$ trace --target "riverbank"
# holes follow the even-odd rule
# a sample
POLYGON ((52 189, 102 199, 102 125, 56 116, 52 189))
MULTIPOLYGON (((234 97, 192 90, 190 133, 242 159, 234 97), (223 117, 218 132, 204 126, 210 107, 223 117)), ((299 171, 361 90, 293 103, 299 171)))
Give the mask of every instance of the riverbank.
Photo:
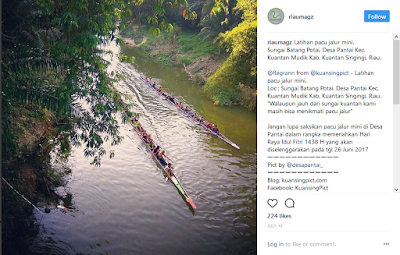
POLYGON ((33 203, 36 203, 38 197, 42 197, 49 201, 55 200, 55 188, 64 184, 64 177, 69 171, 57 171, 50 166, 50 152, 57 144, 54 140, 61 140, 58 122, 62 121, 49 111, 37 107, 32 105, 13 105, 6 121, 10 121, 11 131, 16 140, 15 150, 11 158, 2 158, 2 176, 13 188, 9 187, 7 183, 3 180, 2 199, 2 203, 3 209, 2 213, 3 251, 8 254, 23 254, 29 246, 32 239, 37 231, 35 220, 32 216, 33 207, 20 196, 17 192, 33 203))
POLYGON ((132 25, 120 33, 125 42, 125 45, 129 47, 138 47, 149 55, 155 58, 164 65, 171 66, 176 66, 183 69, 190 77, 196 83, 203 85, 207 82, 208 78, 212 76, 222 64, 226 57, 225 55, 221 55, 217 45, 207 40, 200 38, 197 33, 182 32, 179 28, 170 33, 162 32, 160 36, 150 35, 148 28, 132 25))
POLYGON ((189 76, 191 80, 200 85, 204 85, 203 90, 213 101, 215 105, 225 106, 236 105, 240 105, 253 111, 256 111, 257 101, 257 96, 256 83, 249 81, 247 72, 236 59, 226 53, 222 53, 216 44, 208 40, 199 37, 198 33, 190 32, 184 32, 175 27, 171 33, 161 32, 160 36, 149 35, 149 29, 145 27, 140 28, 135 25, 127 25, 127 29, 120 33, 123 38, 127 47, 137 47, 143 51, 148 55, 156 59, 162 64, 166 66, 177 66, 186 72, 189 76))

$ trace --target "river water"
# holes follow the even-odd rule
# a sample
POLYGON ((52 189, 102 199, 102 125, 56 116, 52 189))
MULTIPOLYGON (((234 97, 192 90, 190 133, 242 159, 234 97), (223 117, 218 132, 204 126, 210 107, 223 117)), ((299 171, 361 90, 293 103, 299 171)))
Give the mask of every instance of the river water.
MULTIPOLYGON (((65 196, 64 203, 68 210, 54 209, 42 218, 40 232, 30 250, 35 254, 199 254, 256 254, 257 228, 256 169, 256 114, 240 107, 222 107, 214 106, 211 100, 201 93, 201 87, 189 81, 185 73, 173 67, 164 67, 138 50, 122 47, 122 53, 136 57, 135 65, 120 63, 117 57, 105 57, 111 62, 110 71, 114 70, 123 73, 128 78, 117 85, 117 89, 132 96, 128 100, 134 104, 132 111, 144 114, 139 120, 143 126, 161 146, 173 162, 175 174, 179 177, 183 186, 196 204, 197 208, 196 212, 192 212, 172 183, 164 181, 162 171, 157 166, 139 138, 129 125, 123 125, 120 132, 124 139, 120 145, 111 147, 115 150, 115 158, 103 157, 101 167, 94 167, 89 164, 92 159, 84 157, 83 148, 74 148, 69 159, 68 164, 72 171, 67 187, 59 190, 60 195, 65 196), (207 120, 218 124, 220 131, 242 148, 237 150, 215 137, 208 134, 193 122, 185 118, 175 107, 164 100, 140 80, 140 75, 151 77, 165 88, 167 92, 174 95, 194 109, 207 120)), ((120 48, 113 44, 108 47, 115 53, 119 53, 120 48)))

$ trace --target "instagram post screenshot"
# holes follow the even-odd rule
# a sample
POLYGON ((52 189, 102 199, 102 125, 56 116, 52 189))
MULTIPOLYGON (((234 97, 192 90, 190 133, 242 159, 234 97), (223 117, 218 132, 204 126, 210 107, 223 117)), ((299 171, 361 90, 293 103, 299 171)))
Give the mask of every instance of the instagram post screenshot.
POLYGON ((258 250, 260 254, 399 254, 400 250, 400 72, 400 10, 394 1, 336 1, 332 2, 310 1, 258 2, 260 10, 258 48, 259 77, 258 126, 257 138, 258 152, 257 190, 258 200, 258 250))

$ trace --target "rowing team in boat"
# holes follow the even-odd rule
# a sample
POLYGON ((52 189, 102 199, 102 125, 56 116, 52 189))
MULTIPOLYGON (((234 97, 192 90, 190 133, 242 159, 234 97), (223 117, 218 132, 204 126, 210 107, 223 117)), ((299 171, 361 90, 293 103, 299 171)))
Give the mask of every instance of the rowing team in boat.
POLYGON ((151 139, 151 135, 146 132, 142 127, 135 116, 131 115, 131 120, 133 127, 137 130, 139 135, 149 148, 152 154, 153 158, 156 157, 156 158, 161 165, 165 170, 167 174, 167 178, 169 178, 174 175, 172 171, 174 169, 169 160, 167 164, 167 160, 164 158, 169 158, 165 155, 165 151, 161 150, 160 146, 156 145, 152 138, 151 139))
POLYGON ((198 122, 199 122, 200 125, 205 125, 206 129, 211 131, 217 134, 218 135, 220 135, 219 129, 218 129, 217 125, 210 122, 205 121, 203 117, 199 116, 197 113, 193 113, 191 109, 188 106, 184 107, 182 103, 183 102, 177 102, 173 96, 168 95, 165 91, 161 86, 157 86, 156 83, 151 81, 151 77, 149 80, 146 76, 145 81, 147 83, 163 96, 172 103, 174 104, 187 114, 194 120, 198 122))

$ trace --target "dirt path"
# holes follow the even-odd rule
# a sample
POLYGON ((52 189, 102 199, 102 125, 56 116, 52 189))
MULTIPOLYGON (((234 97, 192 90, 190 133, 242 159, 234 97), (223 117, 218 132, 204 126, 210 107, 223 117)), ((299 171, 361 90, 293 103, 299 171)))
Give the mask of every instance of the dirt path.
POLYGON ((141 40, 143 41, 138 44, 136 44, 134 40, 129 38, 123 37, 125 38, 121 38, 124 40, 126 46, 131 47, 138 47, 147 41, 147 37, 145 37, 141 40))

